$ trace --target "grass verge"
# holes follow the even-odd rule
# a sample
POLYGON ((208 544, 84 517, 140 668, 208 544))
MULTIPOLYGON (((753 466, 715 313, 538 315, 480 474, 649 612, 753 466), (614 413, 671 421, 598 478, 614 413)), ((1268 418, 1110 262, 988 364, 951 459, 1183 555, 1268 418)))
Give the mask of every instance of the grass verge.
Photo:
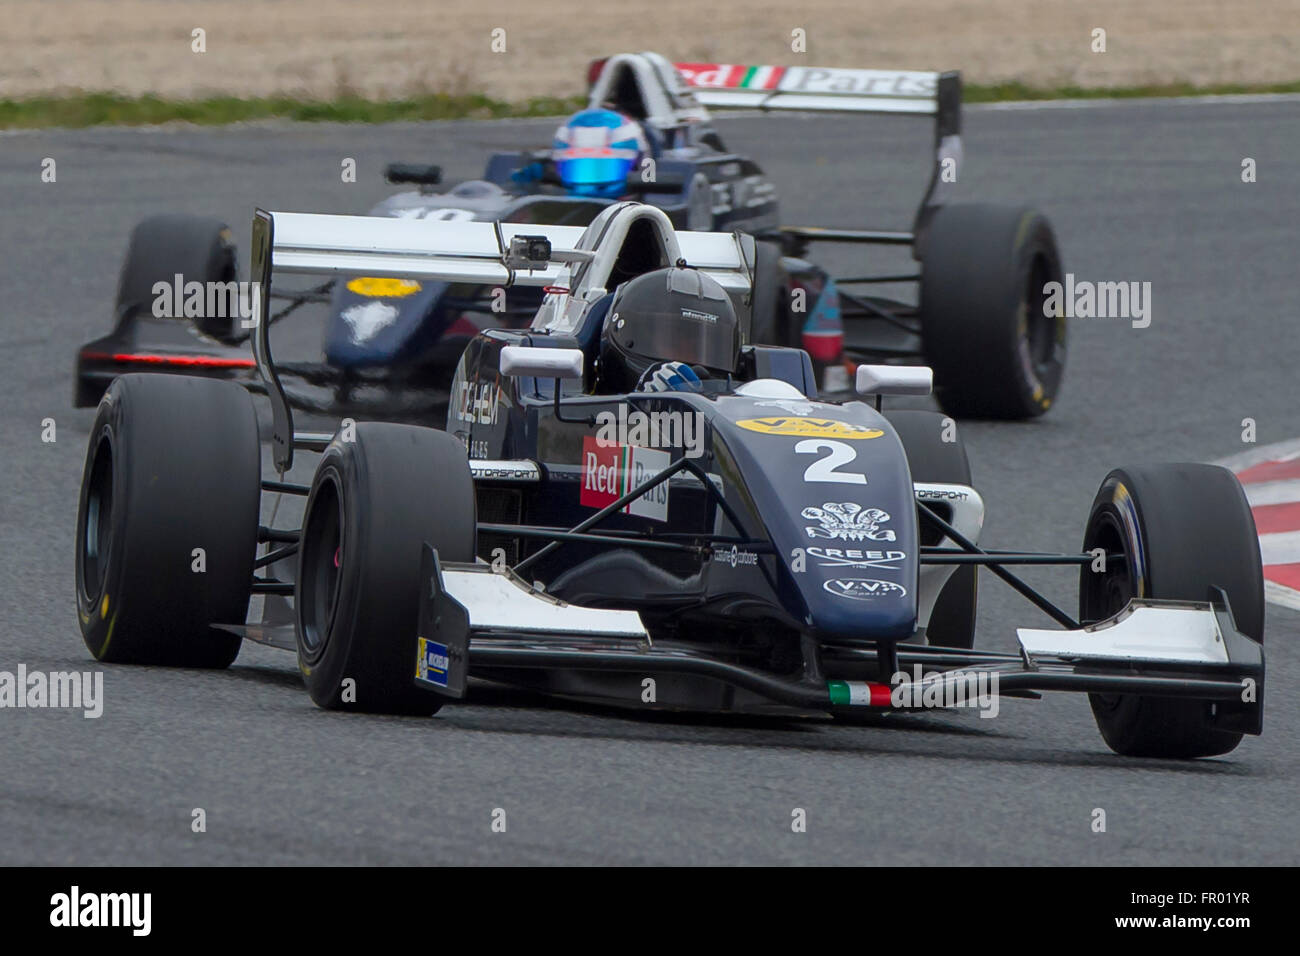
POLYGON ((425 94, 409 98, 379 101, 350 96, 321 101, 282 97, 253 98, 217 97, 191 100, 171 99, 150 95, 132 97, 104 91, 17 99, 0 99, 0 129, 151 125, 174 121, 205 125, 219 125, 272 118, 309 122, 377 123, 413 120, 480 119, 563 115, 581 108, 584 98, 537 98, 521 103, 508 103, 480 95, 425 94))
POLYGON ((1173 84, 1088 88, 1073 86, 1063 86, 1051 88, 1036 88, 1016 82, 989 85, 971 84, 964 85, 963 100, 969 103, 1056 100, 1157 98, 1224 95, 1300 93, 1300 80, 1288 83, 1260 85, 1240 84, 1226 84, 1199 86, 1186 82, 1173 84))
MULTIPOLYGON (((431 93, 402 99, 378 101, 352 96, 320 101, 283 97, 250 98, 218 97, 191 100, 171 99, 148 95, 133 97, 103 91, 0 100, 0 129, 69 128, 152 125, 175 121, 207 126, 273 118, 308 122, 377 123, 403 121, 559 116, 582 108, 584 97, 532 99, 521 103, 504 102, 480 94, 458 95, 431 93)), ((1107 88, 1058 87, 1041 89, 1014 82, 990 85, 966 84, 963 94, 967 103, 1064 99, 1103 99, 1300 92, 1300 81, 1284 84, 1195 86, 1189 83, 1107 88)))

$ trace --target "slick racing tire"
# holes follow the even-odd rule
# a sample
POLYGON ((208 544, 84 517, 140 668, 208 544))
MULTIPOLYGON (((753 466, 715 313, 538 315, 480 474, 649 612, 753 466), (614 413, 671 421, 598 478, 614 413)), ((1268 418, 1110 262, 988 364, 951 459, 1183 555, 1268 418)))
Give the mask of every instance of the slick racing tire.
POLYGON ((1045 217, 1032 209, 980 204, 942 206, 930 220, 923 248, 920 306, 924 356, 934 371, 936 397, 944 410, 958 418, 1027 419, 1046 413, 1058 395, 1066 359, 1066 327, 1064 315, 1044 316, 1047 282, 1062 282, 1062 269, 1053 230, 1045 217))
POLYGON ((155 285, 161 282, 173 290, 177 275, 181 275, 182 291, 188 282, 204 283, 205 314, 190 319, 201 332, 223 341, 230 341, 238 337, 239 319, 232 308, 224 309, 231 315, 206 315, 207 283, 237 282, 237 257, 231 231, 225 223, 216 218, 183 214, 162 214, 145 219, 136 225, 131 235, 120 275, 116 304, 118 315, 125 309, 138 309, 153 315, 153 303, 157 296, 155 285))
MULTIPOLYGON (((1113 470, 1104 480, 1092 505, 1083 545, 1085 551, 1103 547, 1109 557, 1102 572, 1083 566, 1080 583, 1080 620, 1087 622, 1104 619, 1118 612, 1133 597, 1205 602, 1212 586, 1225 590, 1239 631, 1262 642, 1265 606, 1260 551, 1253 517, 1240 483, 1228 470, 1213 465, 1182 463, 1113 470)), ((1117 753, 1130 756, 1185 758, 1216 756, 1234 750, 1243 735, 1212 726, 1212 702, 1162 697, 1092 694, 1090 700, 1096 722, 1107 745, 1117 753)))
MULTIPOLYGON (((971 472, 964 445, 960 438, 951 442, 943 441, 946 417, 934 412, 918 410, 894 410, 886 415, 898 434, 906 453, 913 481, 971 485, 971 472)), ((974 647, 978 593, 978 567, 974 565, 959 565, 948 578, 938 596, 926 630, 927 642, 932 645, 970 649, 974 647)))
POLYGON ((426 716, 439 710, 441 697, 414 685, 421 578, 420 569, 422 544, 429 543, 442 561, 473 562, 476 548, 476 507, 473 483, 464 447, 448 433, 415 426, 386 423, 357 423, 351 442, 336 436, 319 461, 307 504, 298 559, 295 595, 295 627, 299 665, 312 700, 321 708, 426 716))
POLYGON ((252 398, 234 383, 169 375, 131 374, 114 379, 100 403, 90 433, 77 517, 75 573, 78 611, 84 642, 97 661, 223 669, 235 659, 241 644, 240 636, 212 628, 213 624, 245 625, 257 546, 260 493, 260 450, 258 424, 252 398))

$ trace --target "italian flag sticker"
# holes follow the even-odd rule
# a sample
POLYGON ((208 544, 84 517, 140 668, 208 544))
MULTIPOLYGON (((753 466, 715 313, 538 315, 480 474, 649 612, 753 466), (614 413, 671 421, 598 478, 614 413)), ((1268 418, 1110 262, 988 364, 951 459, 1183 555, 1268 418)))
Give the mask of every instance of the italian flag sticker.
POLYGON ((735 68, 743 73, 736 85, 742 88, 754 90, 775 90, 786 69, 785 67, 761 66, 742 67, 735 68))
POLYGON ((828 692, 831 705, 839 706, 889 707, 892 705, 891 689, 889 685, 873 682, 828 680, 828 692))

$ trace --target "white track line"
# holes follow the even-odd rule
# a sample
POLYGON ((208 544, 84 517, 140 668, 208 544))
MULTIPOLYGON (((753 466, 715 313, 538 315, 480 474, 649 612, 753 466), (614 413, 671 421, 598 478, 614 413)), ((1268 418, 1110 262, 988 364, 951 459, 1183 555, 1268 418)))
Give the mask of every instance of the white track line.
POLYGON ((1265 579, 1264 590, 1266 602, 1294 609, 1300 610, 1300 592, 1265 579))
POLYGON ((1133 98, 1105 97, 1032 101, 1016 101, 989 103, 965 104, 962 108, 973 111, 1023 111, 1077 109, 1089 109, 1138 105, 1166 104, 1181 105, 1202 105, 1229 104, 1248 105, 1293 102, 1300 102, 1300 93, 1259 93, 1255 94, 1215 94, 1169 97, 1147 97, 1133 98))
MULTIPOLYGON (((1274 443, 1245 451, 1220 460, 1215 463, 1238 473, 1256 465, 1273 461, 1289 461, 1300 457, 1300 438, 1274 443)), ((1300 502, 1300 480, 1291 479, 1266 482, 1244 483, 1243 488, 1251 507, 1300 502)), ((1300 562, 1300 531, 1259 534, 1262 562, 1266 566, 1300 562)), ((1267 579, 1263 582, 1266 602, 1300 611, 1300 591, 1267 579)))
POLYGON ((1292 460, 1300 456, 1300 437, 1257 447, 1214 462, 1236 473, 1254 465, 1269 461, 1277 461, 1292 460))
POLYGON ((1300 531, 1267 533, 1259 535, 1259 539, 1262 559, 1265 565, 1275 565, 1300 563, 1300 531))
POLYGON ((1300 502, 1300 480, 1293 479, 1268 482, 1242 484, 1251 508, 1259 506, 1300 502))

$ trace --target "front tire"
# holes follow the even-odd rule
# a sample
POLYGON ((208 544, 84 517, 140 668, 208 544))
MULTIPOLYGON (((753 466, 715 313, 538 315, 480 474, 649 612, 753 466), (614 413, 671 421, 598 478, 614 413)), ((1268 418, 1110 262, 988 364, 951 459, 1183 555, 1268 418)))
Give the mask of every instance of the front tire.
POLYGON ((233 383, 168 375, 132 374, 114 379, 99 405, 90 435, 77 518, 76 593, 83 640, 93 656, 103 662, 224 668, 236 658, 241 637, 212 628, 212 624, 245 624, 256 553, 260 495, 260 446, 256 413, 249 393, 233 383))
POLYGON ((941 207, 929 222, 923 253, 920 304, 924 354, 934 372, 936 397, 945 411, 960 418, 1027 419, 1046 413, 1058 395, 1066 359, 1066 325, 1064 315, 1044 316, 1047 282, 1062 282, 1062 269, 1054 233, 1046 217, 1031 209, 982 204, 961 204, 941 207))
POLYGON ((304 518, 295 593, 296 633, 299 665, 312 699, 320 708, 426 716, 439 710, 442 700, 437 694, 414 686, 419 601, 421 545, 428 542, 443 561, 474 562, 476 546, 476 509, 473 483, 464 447, 448 433, 426 428, 388 423, 357 423, 352 442, 336 437, 318 463, 304 518))
MULTIPOLYGON (((1243 491, 1234 474, 1219 466, 1186 463, 1117 469, 1108 474, 1092 505, 1083 546, 1085 552, 1099 547, 1124 559, 1107 559, 1105 572, 1080 571, 1080 620, 1087 622, 1104 619, 1121 610, 1131 597, 1205 602, 1212 586, 1225 590, 1239 631, 1262 643, 1265 607, 1260 550, 1253 517, 1243 491)), ((1130 756, 1185 758, 1216 756, 1234 750, 1243 734, 1219 729, 1212 724, 1212 702, 1176 698, 1092 694, 1089 699, 1099 728, 1108 746, 1117 753, 1130 756)))

